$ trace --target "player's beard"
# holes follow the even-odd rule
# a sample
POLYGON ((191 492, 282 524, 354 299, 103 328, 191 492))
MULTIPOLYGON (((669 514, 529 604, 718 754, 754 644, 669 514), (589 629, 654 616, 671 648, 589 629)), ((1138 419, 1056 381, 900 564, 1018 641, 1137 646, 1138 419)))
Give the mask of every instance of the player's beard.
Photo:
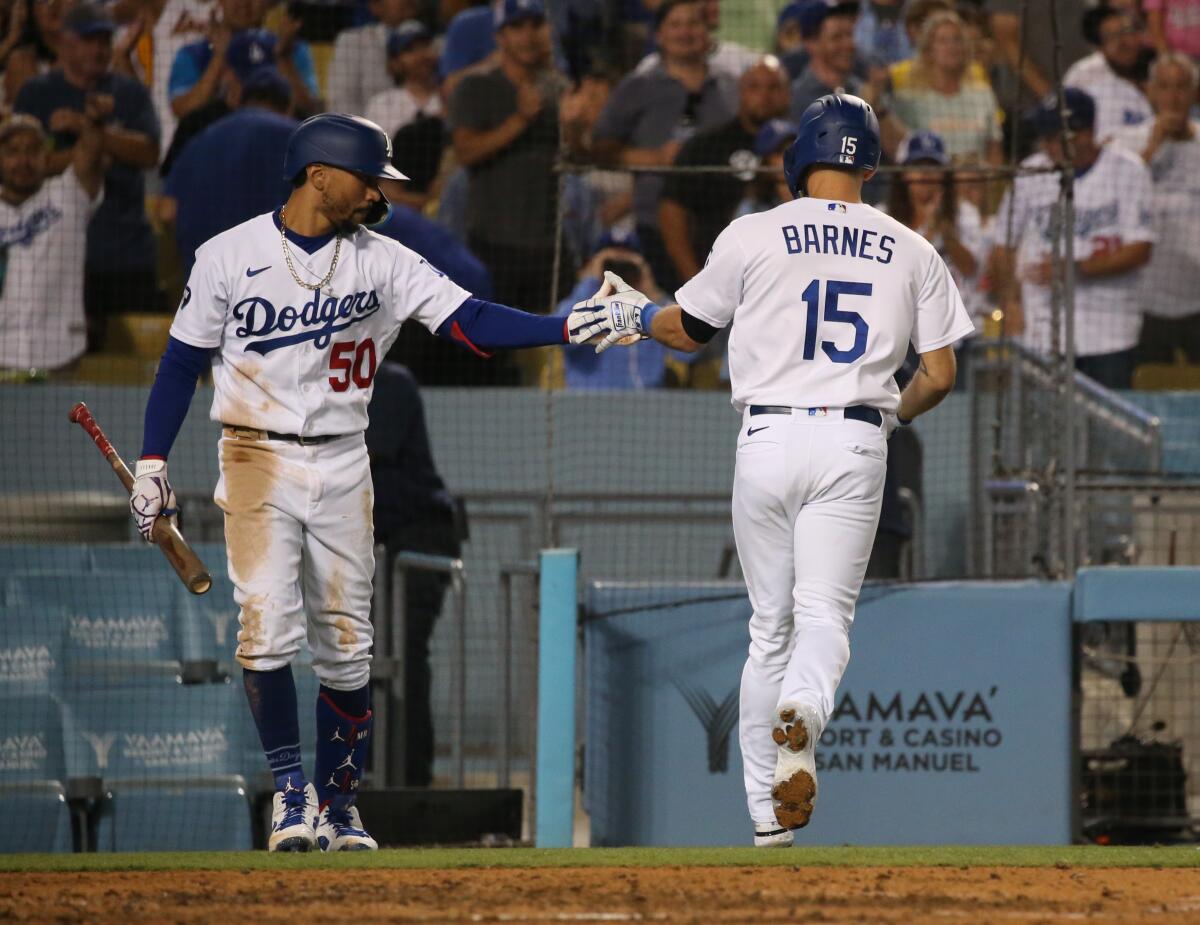
POLYGON ((331 197, 328 191, 322 191, 322 213, 331 224, 335 233, 339 235, 347 235, 355 232, 365 218, 370 209, 369 205, 359 206, 342 201, 338 201, 331 197))

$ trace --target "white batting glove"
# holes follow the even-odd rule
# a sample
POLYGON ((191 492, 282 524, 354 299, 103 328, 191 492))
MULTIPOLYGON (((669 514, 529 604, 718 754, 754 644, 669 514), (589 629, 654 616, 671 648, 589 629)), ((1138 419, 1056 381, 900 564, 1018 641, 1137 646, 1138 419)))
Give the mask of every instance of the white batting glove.
POLYGON ((630 286, 614 273, 606 270, 604 284, 592 298, 576 304, 573 308, 571 318, 576 320, 569 325, 570 330, 579 330, 580 340, 571 339, 573 343, 585 342, 598 334, 606 335, 596 348, 598 354, 617 344, 630 345, 648 336, 650 316, 644 313, 645 306, 654 304, 647 296, 630 286))
POLYGON ((883 430, 885 439, 890 439, 891 435, 898 429, 911 423, 900 418, 897 412, 884 412, 882 416, 883 418, 883 430))
POLYGON ((135 476, 130 499, 130 507, 139 531, 147 541, 151 541, 151 534, 155 522, 159 516, 171 517, 177 514, 178 508, 176 496, 168 480, 166 462, 159 459, 138 459, 135 468, 135 476))

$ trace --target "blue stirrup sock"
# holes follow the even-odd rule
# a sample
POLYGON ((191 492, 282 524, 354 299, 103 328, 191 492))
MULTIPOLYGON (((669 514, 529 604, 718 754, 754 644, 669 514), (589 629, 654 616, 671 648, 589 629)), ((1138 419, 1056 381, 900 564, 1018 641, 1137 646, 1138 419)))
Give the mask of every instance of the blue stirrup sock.
POLYGON ((316 706, 316 727, 317 731, 315 781, 320 807, 345 810, 354 804, 368 755, 373 716, 370 706, 370 693, 367 685, 352 691, 340 691, 321 685, 316 706))
POLYGON ((303 790, 306 783, 302 767, 296 689, 291 666, 269 671, 243 670, 243 680, 248 702, 275 784, 276 790, 282 792, 292 789, 303 790))

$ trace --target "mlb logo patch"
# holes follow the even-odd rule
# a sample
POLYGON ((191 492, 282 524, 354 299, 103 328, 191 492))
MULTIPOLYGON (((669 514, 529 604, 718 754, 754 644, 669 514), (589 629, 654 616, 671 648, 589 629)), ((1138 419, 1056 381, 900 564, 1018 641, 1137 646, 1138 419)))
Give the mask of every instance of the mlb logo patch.
POLYGON ((846 213, 846 208, 844 204, 840 203, 829 203, 827 206, 827 210, 832 212, 837 211, 842 213, 846 213))
POLYGON ((824 407, 814 407, 808 409, 808 416, 826 416, 828 408, 824 407))

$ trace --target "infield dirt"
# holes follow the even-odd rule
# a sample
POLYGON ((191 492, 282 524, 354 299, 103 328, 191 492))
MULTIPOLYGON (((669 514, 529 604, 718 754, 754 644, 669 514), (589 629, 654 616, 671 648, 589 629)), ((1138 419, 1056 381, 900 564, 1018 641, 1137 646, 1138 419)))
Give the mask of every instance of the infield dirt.
POLYGON ((228 925, 311 922, 347 923, 404 922, 660 922, 719 923, 747 922, 896 923, 965 921, 972 924, 1072 922, 1173 925, 1200 922, 1200 869, 828 867, 768 867, 577 868, 420 870, 387 869, 0 873, 0 922, 88 923, 92 925, 129 925, 174 923, 228 925))

